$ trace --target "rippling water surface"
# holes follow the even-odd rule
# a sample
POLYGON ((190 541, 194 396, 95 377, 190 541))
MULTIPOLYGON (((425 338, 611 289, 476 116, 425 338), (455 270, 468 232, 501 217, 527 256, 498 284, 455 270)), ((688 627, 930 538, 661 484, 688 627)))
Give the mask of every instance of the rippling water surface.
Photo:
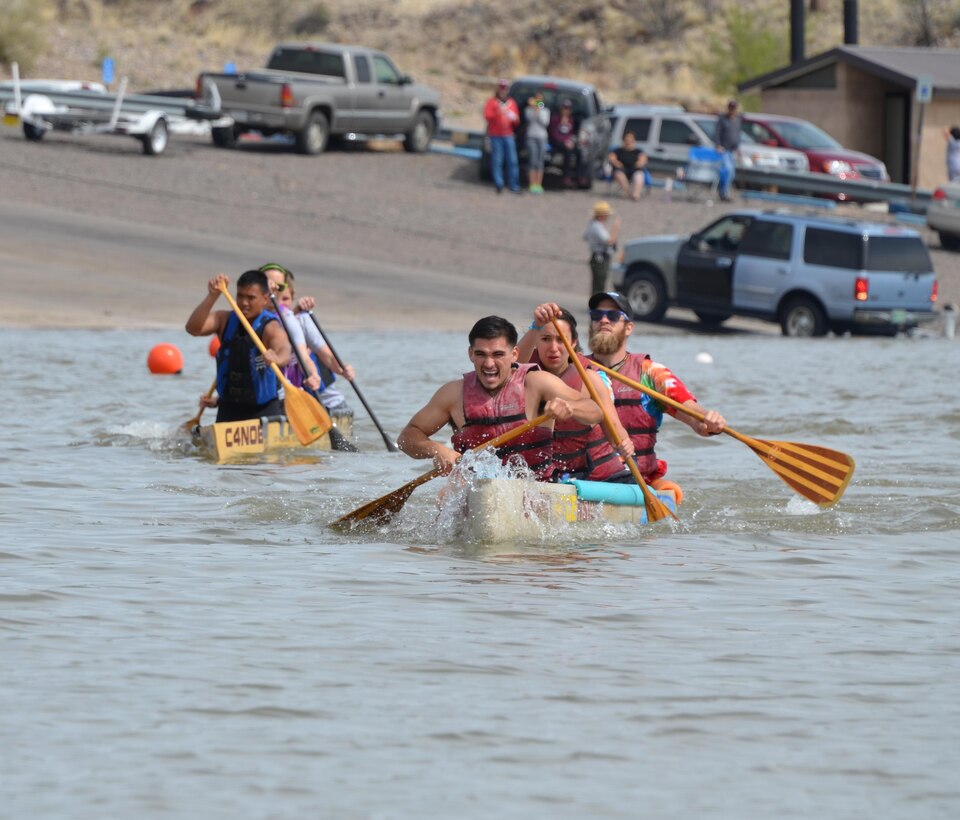
MULTIPOLYGON (((667 418, 660 448, 686 493, 679 523, 547 533, 534 544, 462 544, 435 515, 436 481, 418 490, 393 525, 372 533, 335 534, 326 524, 411 479, 428 466, 387 451, 356 399, 358 454, 323 454, 219 467, 177 434, 213 375, 205 344, 181 332, 0 331, 9 410, 0 473, 0 615, 3 767, 0 815, 15 817, 706 817, 953 818, 960 812, 960 617, 960 482, 957 478, 960 346, 944 339, 835 339, 808 341, 753 336, 655 337, 649 347, 737 429, 752 436, 819 444, 853 454, 859 467, 840 504, 823 511, 795 496, 750 449, 726 436, 704 441, 667 418), (187 358, 182 377, 152 377, 144 367, 147 351, 160 340, 177 343, 187 358)), ((335 338, 384 426, 394 435, 437 386, 467 368, 466 339, 448 334, 372 333, 335 338)))

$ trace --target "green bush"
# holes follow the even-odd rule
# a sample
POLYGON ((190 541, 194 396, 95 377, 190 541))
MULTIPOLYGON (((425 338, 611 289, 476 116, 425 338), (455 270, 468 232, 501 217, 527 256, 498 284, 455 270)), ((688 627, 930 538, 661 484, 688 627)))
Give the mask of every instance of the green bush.
POLYGON ((8 66, 13 62, 18 62, 22 74, 28 74, 33 66, 35 57, 42 49, 45 37, 47 0, 0 0, 0 63, 8 66))
POLYGON ((724 17, 725 26, 720 32, 711 35, 707 56, 700 62, 700 69, 708 75, 715 92, 728 96, 734 96, 740 83, 788 64, 788 40, 784 27, 776 22, 767 22, 758 15, 737 5, 727 7, 724 17))

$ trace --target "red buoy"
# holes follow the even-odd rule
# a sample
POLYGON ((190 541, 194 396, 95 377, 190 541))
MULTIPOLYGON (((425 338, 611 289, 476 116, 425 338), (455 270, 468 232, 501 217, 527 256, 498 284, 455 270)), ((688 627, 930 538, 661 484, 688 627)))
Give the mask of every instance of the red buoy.
POLYGON ((211 357, 216 357, 220 347, 220 340, 218 336, 214 335, 211 339, 209 346, 209 352, 211 357))
POLYGON ((179 349, 172 344, 162 343, 152 348, 148 356, 147 363, 150 372, 154 374, 178 374, 182 372, 183 366, 183 358, 179 349))

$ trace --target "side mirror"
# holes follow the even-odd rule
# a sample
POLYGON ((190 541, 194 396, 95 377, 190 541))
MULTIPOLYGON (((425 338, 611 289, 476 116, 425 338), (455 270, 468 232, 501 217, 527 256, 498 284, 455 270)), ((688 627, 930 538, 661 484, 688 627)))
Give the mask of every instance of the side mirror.
POLYGON ((400 76, 399 83, 400 85, 404 85, 413 84, 414 82, 413 78, 409 74, 405 74, 400 76))

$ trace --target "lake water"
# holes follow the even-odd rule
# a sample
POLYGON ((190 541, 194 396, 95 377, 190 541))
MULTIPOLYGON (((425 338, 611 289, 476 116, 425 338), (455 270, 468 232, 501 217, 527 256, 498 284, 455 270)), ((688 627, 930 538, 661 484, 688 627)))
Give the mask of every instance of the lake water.
MULTIPOLYGON (((840 504, 822 511, 798 497, 747 447, 725 435, 707 441, 667 418, 659 449, 686 493, 679 522, 548 534, 536 544, 460 544, 433 514, 439 480, 418 489, 394 524, 375 533, 340 535, 325 526, 340 515, 410 480, 429 466, 388 452, 351 392, 361 453, 320 454, 233 466, 214 466, 177 434, 214 374, 204 341, 171 332, 0 331, 9 410, 0 476, 0 609, 3 773, 0 782, 3 817, 256 817, 955 818, 960 810, 960 615, 959 344, 940 338, 790 340, 758 335, 654 336, 649 347, 737 430, 753 436, 818 444, 853 454, 858 471, 840 504), (144 366, 148 350, 162 340, 180 345, 187 361, 183 376, 153 377, 144 366)), ((333 337, 385 427, 394 435, 437 386, 467 369, 466 340, 461 335, 384 333, 333 337)))

